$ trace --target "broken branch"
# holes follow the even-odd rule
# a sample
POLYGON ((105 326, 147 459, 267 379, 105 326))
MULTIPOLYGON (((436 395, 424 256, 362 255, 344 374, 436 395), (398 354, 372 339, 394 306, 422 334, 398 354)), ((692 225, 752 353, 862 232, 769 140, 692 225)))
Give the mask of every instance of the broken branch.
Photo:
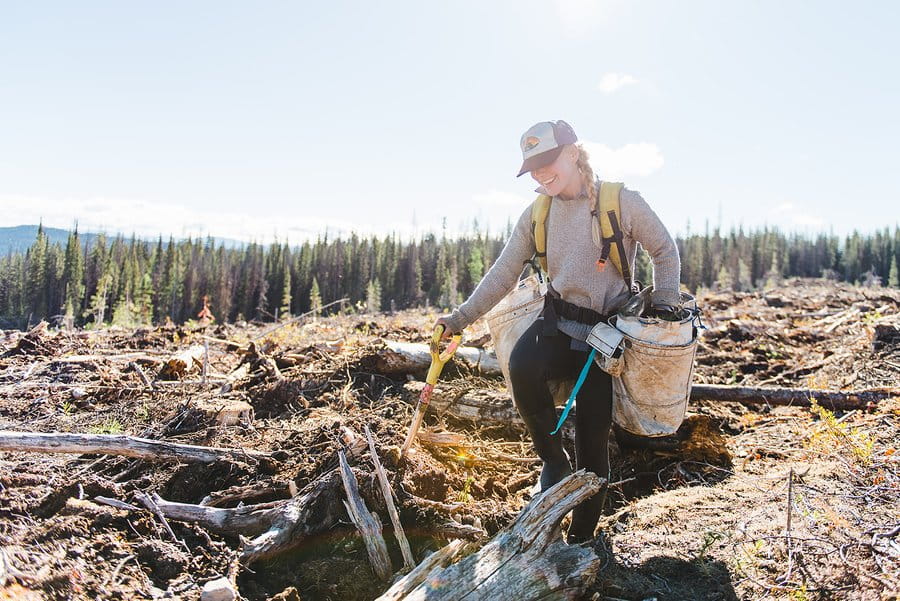
POLYGON ((123 435, 104 434, 42 433, 7 431, 0 431, 0 450, 54 453, 103 454, 133 457, 148 460, 167 460, 171 459, 188 462, 211 463, 218 461, 232 461, 238 459, 257 459, 269 457, 267 453, 240 449, 208 447, 167 442, 123 435))

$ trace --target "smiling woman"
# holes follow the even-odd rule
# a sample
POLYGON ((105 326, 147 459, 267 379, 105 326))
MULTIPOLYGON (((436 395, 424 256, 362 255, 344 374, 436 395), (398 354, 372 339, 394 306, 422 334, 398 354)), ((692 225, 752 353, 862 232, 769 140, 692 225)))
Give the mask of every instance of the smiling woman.
MULTIPOLYGON (((660 314, 678 311, 680 262, 676 245, 660 219, 637 192, 597 179, 572 127, 562 120, 537 123, 525 132, 519 141, 524 160, 518 175, 529 173, 539 186, 541 205, 550 204, 545 220, 546 246, 535 244, 535 230, 539 226, 531 205, 525 209, 501 254, 469 298, 451 314, 438 320, 447 334, 459 332, 489 311, 515 286, 525 264, 535 264, 537 259, 553 277, 541 315, 518 339, 509 357, 509 373, 513 399, 544 465, 539 480, 542 493, 573 471, 559 435, 553 433, 558 419, 547 380, 574 379, 584 365, 576 419, 576 467, 609 478, 608 443, 612 420, 612 382, 609 374, 585 362, 589 349, 585 341, 593 326, 611 316, 629 300, 634 286, 631 275, 638 242, 648 251, 654 264, 651 304, 660 314), (598 199, 610 192, 618 201, 614 241, 602 232, 598 199), (617 248, 623 269, 605 268, 612 242, 617 248)), ((578 543, 592 538, 605 500, 606 488, 574 509, 567 540, 578 543)))

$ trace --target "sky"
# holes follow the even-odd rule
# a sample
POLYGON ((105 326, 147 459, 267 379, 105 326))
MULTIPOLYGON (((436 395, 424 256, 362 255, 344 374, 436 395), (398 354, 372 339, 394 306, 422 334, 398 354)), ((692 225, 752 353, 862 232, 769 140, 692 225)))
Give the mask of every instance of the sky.
POLYGON ((48 226, 155 236, 209 235, 246 240, 299 242, 325 233, 417 236, 427 232, 503 231, 533 200, 534 181, 515 177, 521 162, 518 138, 535 121, 564 119, 573 125, 600 176, 639 190, 673 233, 768 225, 800 233, 870 231, 900 224, 900 35, 900 2, 653 0, 529 0, 330 2, 293 1, 0 2, 0 227, 42 222, 48 226))

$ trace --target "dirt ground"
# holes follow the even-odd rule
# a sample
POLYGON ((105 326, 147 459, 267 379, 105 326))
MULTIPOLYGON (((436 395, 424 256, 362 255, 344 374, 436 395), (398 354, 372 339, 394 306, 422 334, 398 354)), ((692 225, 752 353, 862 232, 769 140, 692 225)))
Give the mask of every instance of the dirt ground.
MULTIPOLYGON (((0 430, 130 435, 165 441, 269 453, 263 461, 247 457, 207 464, 106 455, 0 452, 0 599, 199 599, 203 583, 226 575, 246 600, 371 600, 388 587, 374 577, 362 541, 346 514, 280 553, 251 563, 240 560, 245 538, 192 522, 160 518, 139 500, 150 491, 169 501, 224 508, 283 502, 336 471, 338 450, 346 451, 371 509, 389 524, 365 450, 353 454, 354 441, 368 425, 389 475, 416 561, 460 535, 481 544, 508 524, 528 501, 540 467, 522 429, 511 423, 472 423, 434 412, 425 418, 427 430, 456 433, 454 445, 419 444, 408 462, 397 461, 416 400, 408 381, 422 381, 425 372, 390 376, 372 367, 384 340, 426 342, 435 313, 411 311, 388 315, 341 315, 283 325, 249 324, 68 332, 45 329, 0 332, 0 430), (170 355, 205 341, 209 359, 206 381, 198 371, 160 375, 170 355), (220 408, 242 400, 253 407, 226 426, 215 419, 220 408)), ((584 598, 614 600, 900 599, 900 509, 899 398, 889 398, 862 410, 847 411, 716 402, 692 403, 676 444, 660 450, 614 442, 611 492, 593 547, 604 567, 584 598)), ((790 280, 776 290, 752 293, 712 292, 699 295, 705 326, 695 368, 696 383, 848 390, 900 386, 900 290, 861 288, 817 280, 790 280)), ((504 391, 502 376, 484 377, 460 364, 450 364, 438 385, 457 394, 504 391)), ((491 348, 483 323, 466 332, 468 343, 491 348)), ((402 564, 396 538, 386 535, 395 572, 402 564)))

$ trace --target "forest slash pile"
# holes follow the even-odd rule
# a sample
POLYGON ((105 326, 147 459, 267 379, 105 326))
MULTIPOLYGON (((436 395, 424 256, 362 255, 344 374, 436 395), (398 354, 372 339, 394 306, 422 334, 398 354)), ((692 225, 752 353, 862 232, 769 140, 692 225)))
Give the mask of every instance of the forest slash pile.
MULTIPOLYGON (((0 431, 72 434, 122 445, 115 454, 0 451, 0 599, 200 599, 204 584, 223 577, 247 600, 377 599, 390 585, 375 576, 362 538, 346 514, 339 455, 346 457, 366 507, 381 518, 393 573, 404 565, 364 433, 368 427, 389 481, 415 563, 454 540, 453 554, 473 553, 511 524, 527 504, 539 468, 498 376, 485 374, 469 360, 447 364, 418 442, 406 462, 398 459, 425 367, 396 368, 393 342, 425 343, 435 314, 409 311, 392 315, 344 315, 294 322, 274 329, 273 324, 64 332, 40 326, 28 332, 4 331, 0 340, 0 431), (217 455, 209 461, 183 446, 214 448, 217 455), (175 355, 191 356, 191 365, 172 367, 175 355)), ((596 559, 579 595, 586 599, 896 599, 900 586, 900 466, 897 452, 900 399, 888 397, 861 410, 831 411, 826 408, 698 401, 676 438, 646 447, 623 437, 612 446, 613 470, 607 510, 590 551, 596 559)), ((695 374, 697 384, 803 388, 840 390, 881 389, 900 385, 900 292, 884 288, 857 288, 825 281, 791 280, 778 289, 755 293, 715 292, 701 295, 705 326, 695 374)), ((482 325, 478 323, 463 343, 491 350, 482 325)))

